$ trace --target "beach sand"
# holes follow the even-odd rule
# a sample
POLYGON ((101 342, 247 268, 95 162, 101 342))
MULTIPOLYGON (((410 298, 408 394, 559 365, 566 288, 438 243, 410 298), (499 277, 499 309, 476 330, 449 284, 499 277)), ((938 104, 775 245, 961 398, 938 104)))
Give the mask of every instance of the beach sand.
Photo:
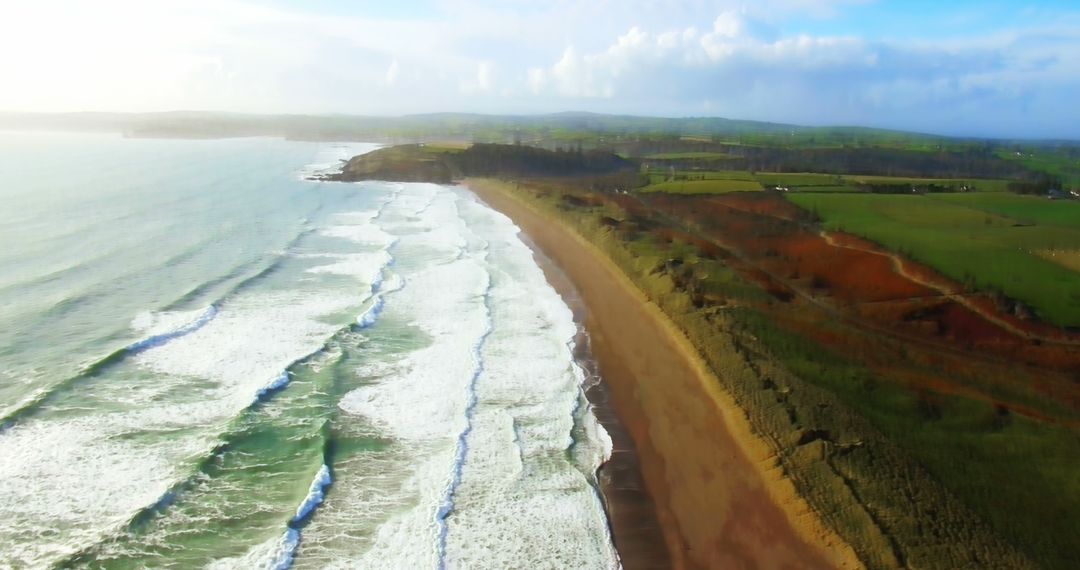
POLYGON ((580 329, 575 341, 575 358, 589 376, 590 382, 586 395, 598 420, 604 427, 612 441, 612 456, 599 469, 598 478, 609 519, 613 538, 626 570, 665 570, 673 567, 653 498, 649 493, 640 470, 641 461, 632 436, 621 420, 613 402, 608 383, 598 380, 604 377, 599 364, 592 352, 588 318, 588 308, 569 276, 534 243, 527 234, 522 234, 523 239, 534 252, 534 257, 543 270, 548 280, 572 310, 580 329))
MULTIPOLYGON (((618 427, 632 438, 635 455, 616 456, 606 470, 613 477, 636 466, 645 485, 620 497, 618 480, 604 485, 614 538, 626 569, 665 567, 664 554, 673 568, 770 569, 861 568, 851 548, 825 527, 780 471, 770 447, 752 432, 744 413, 738 408, 680 330, 601 252, 567 227, 513 194, 506 183, 471 178, 464 184, 489 205, 510 217, 571 282, 586 308, 585 322, 592 350, 604 382, 603 391, 618 417, 618 427), (654 528, 658 522, 667 553, 657 552, 654 528), (652 500, 652 510, 641 506, 644 497, 652 500), (641 538, 653 536, 652 546, 641 538)), ((621 476, 632 487, 633 477, 621 476)))

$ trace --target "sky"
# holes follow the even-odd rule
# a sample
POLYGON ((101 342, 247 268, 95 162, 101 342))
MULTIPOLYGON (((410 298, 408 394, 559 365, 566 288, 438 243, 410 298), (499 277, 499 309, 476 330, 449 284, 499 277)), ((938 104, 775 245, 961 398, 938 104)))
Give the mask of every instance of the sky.
POLYGON ((739 1, 723 0, 422 0, 414 2, 382 0, 158 0, 7 0, 0 10, 0 111, 135 111, 208 110, 265 113, 341 113, 370 115, 457 112, 526 114, 575 111, 661 116, 712 116, 812 125, 856 125, 965 136, 1080 139, 1080 1, 778 0, 739 1))

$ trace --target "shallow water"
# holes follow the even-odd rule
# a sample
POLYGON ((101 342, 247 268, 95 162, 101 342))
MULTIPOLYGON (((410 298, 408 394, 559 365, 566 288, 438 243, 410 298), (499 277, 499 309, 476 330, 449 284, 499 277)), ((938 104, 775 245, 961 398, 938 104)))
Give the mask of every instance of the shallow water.
POLYGON ((605 568, 617 565, 593 474, 611 447, 582 394, 583 375, 573 358, 574 323, 570 311, 546 281, 511 222, 459 188, 419 184, 310 182, 302 178, 374 145, 297 143, 271 139, 209 141, 133 140, 101 135, 1 133, 0 194, 12 212, 0 229, 0 418, 0 566, 286 568, 560 567, 605 568))

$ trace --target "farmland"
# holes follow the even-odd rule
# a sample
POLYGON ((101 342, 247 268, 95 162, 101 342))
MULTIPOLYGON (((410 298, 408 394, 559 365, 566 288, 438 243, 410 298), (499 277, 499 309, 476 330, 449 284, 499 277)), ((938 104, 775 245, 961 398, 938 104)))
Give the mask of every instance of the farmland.
POLYGON ((762 187, 759 183, 753 180, 723 179, 704 179, 700 180, 677 180, 652 184, 644 188, 642 192, 659 192, 677 194, 720 194, 732 192, 761 191, 762 187))
POLYGON ((717 152, 705 152, 683 152, 657 153, 646 156, 645 159, 662 160, 697 159, 706 159, 729 158, 731 155, 727 153, 717 152))
MULTIPOLYGON (((781 187, 793 192, 847 193, 872 190, 874 186, 899 193, 915 189, 935 188, 940 191, 958 192, 962 191, 1003 192, 1008 184, 1008 180, 920 178, 837 174, 752 172, 743 170, 666 170, 649 166, 644 172, 649 184, 645 191, 688 193, 709 193, 708 185, 696 185, 691 189, 680 190, 680 186, 655 187, 660 183, 703 180, 733 180, 752 181, 765 188, 781 187)), ((737 185, 715 185, 716 193, 736 191, 737 185)), ((744 190, 758 189, 749 184, 744 190)))
POLYGON ((949 277, 982 290, 996 291, 1027 304, 1043 320, 1061 326, 1080 326, 1080 274, 1046 258, 1039 252, 1057 249, 1080 250, 1080 203, 994 193, 943 195, 849 195, 807 194, 791 195, 790 200, 821 218, 827 230, 855 233, 933 267, 949 277))

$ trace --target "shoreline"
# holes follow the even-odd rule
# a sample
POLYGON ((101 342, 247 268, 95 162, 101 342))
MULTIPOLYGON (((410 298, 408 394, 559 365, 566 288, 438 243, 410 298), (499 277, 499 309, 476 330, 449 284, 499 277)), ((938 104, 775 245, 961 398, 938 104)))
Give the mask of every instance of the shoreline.
POLYGON ((613 543, 625 570, 665 570, 673 567, 672 559, 662 533, 662 529, 653 498, 650 494, 642 477, 640 456, 630 432, 622 422, 611 398, 601 365, 593 354, 589 332, 589 309, 571 278, 523 231, 519 236, 533 252, 533 256, 549 282, 571 310, 578 331, 575 337, 574 358, 589 378, 596 380, 585 386, 584 392, 598 421, 610 437, 612 445, 611 455, 597 470, 596 477, 613 543))
MULTIPOLYGON (((586 326, 614 411, 632 438, 639 457, 638 465, 665 541, 672 568, 796 567, 803 568, 862 568, 852 549, 823 524, 780 469, 769 444, 754 434, 745 415, 703 361, 688 339, 609 258, 560 221, 506 191, 506 182, 470 179, 461 183, 490 206, 510 217, 529 239, 573 283, 587 309, 586 326)), ((625 522, 614 512, 609 512, 615 541, 625 522)), ((626 567, 635 567, 631 552, 618 551, 626 567)))

